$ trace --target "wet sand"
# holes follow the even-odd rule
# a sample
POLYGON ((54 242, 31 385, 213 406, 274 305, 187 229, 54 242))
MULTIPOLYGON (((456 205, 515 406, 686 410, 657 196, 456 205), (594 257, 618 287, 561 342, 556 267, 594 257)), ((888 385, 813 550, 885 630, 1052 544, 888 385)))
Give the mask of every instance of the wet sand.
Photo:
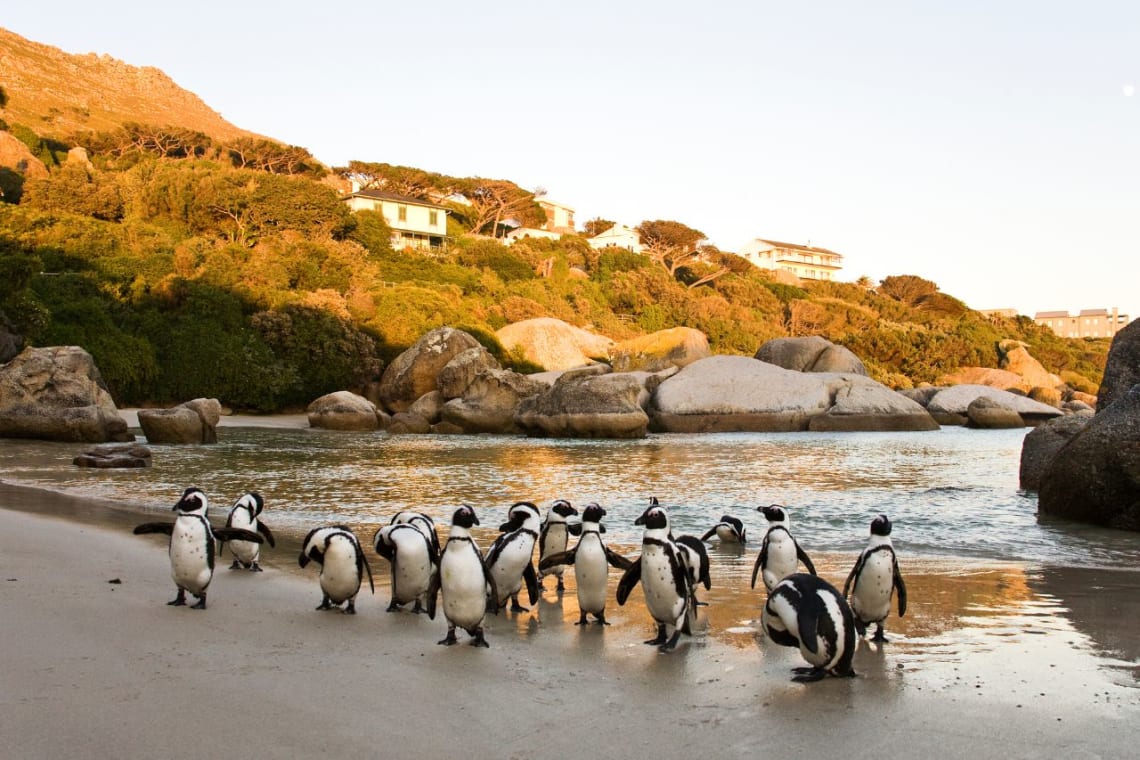
MULTIPOLYGON (((1140 573, 974 564, 962 572, 944 562, 906 564, 912 607, 905 618, 888 620, 889 645, 861 644, 854 662, 859 678, 792 684, 789 669, 802 663, 797 652, 772 645, 755 634, 760 596, 730 578, 707 593, 706 628, 666 656, 641 643, 653 630, 637 591, 628 606, 609 605, 613 626, 578 628, 571 573, 566 594, 559 598, 550 579, 534 612, 489 618, 489 649, 437 646, 446 622, 406 613, 387 613, 387 565, 372 554, 377 594, 360 596, 357 616, 313 611, 320 597, 315 574, 296 568, 296 538, 287 536, 266 558, 267 572, 227 571, 228 555, 219 563, 206 612, 165 606, 174 594, 163 537, 129 535, 142 516, 106 503, 6 484, 0 486, 0 725, 5 757, 202 757, 202 753, 270 756, 509 757, 810 757, 1129 757, 1139 736, 1140 573)), ((822 575, 840 584, 846 573, 845 557, 817 561, 822 575)), ((738 562, 750 567, 754 546, 738 562)))

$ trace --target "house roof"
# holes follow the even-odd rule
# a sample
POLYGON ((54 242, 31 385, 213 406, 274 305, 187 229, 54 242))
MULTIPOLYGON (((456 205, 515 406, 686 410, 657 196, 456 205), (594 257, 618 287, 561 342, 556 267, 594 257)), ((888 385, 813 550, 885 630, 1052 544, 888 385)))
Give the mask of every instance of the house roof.
POLYGON ((379 200, 383 200, 410 205, 415 205, 428 208, 442 210, 446 212, 451 211, 443 206, 409 196, 405 196, 373 189, 356 191, 346 197, 358 197, 379 200))
POLYGON ((815 253, 821 253, 836 256, 842 258, 842 254, 823 248, 814 246, 791 243, 757 238, 758 241, 777 248, 783 248, 815 253))
POLYGON ((1066 318, 1072 316, 1066 311, 1043 311, 1035 313, 1034 319, 1059 318, 1066 318))
POLYGON ((1108 310, 1102 308, 1100 309, 1090 309, 1080 310, 1079 316, 1108 316, 1108 310))

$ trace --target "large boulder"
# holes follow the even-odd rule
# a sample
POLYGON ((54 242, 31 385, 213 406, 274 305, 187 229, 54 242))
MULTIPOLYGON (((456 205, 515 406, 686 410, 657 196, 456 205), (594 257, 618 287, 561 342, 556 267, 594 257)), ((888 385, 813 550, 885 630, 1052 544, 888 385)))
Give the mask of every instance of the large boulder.
POLYGON ((369 431, 385 428, 389 421, 387 415, 376 407, 373 403, 364 397, 348 391, 337 391, 314 400, 306 409, 310 427, 349 431, 369 431))
POLYGON ((124 468, 140 468, 149 467, 152 462, 152 453, 146 446, 136 443, 114 443, 97 446, 73 457, 73 464, 79 467, 103 469, 124 468))
POLYGON ((1070 414, 1050 420, 1036 427, 1027 434, 1023 442, 1020 460, 1019 477, 1020 488, 1035 491, 1039 489, 1042 475, 1058 451, 1073 437, 1084 428, 1092 416, 1092 410, 1070 414))
POLYGON ((966 411, 967 423, 968 427, 987 429, 1004 429, 1025 427, 1025 423, 1021 415, 1014 409, 1000 400, 985 396, 980 396, 969 404, 966 411))
POLYGON ((598 358, 607 357, 613 344, 612 340, 553 318, 536 318, 507 325, 497 331, 496 335, 501 344, 509 351, 517 351, 527 360, 547 370, 563 370, 595 363, 598 358))
POLYGON ((545 384, 513 371, 496 368, 485 368, 477 373, 468 385, 463 397, 446 401, 441 410, 442 421, 458 427, 467 433, 519 433, 520 429, 515 422, 516 413, 522 402, 548 388, 545 384))
POLYGON ((938 429, 939 425, 919 403, 871 379, 858 375, 845 375, 830 374, 827 381, 832 397, 832 405, 823 413, 810 418, 808 428, 812 431, 917 431, 938 429))
POLYGON ((1100 411, 1054 455, 1041 477, 1038 502, 1040 514, 1061 517, 1118 529, 1140 530, 1140 383, 1110 405, 1100 411))
POLYGON ((1039 386, 1043 387, 1054 388, 1062 384, 1060 377, 1047 371, 1040 362, 1029 354, 1026 344, 1015 340, 1003 340, 998 343, 999 363, 1000 367, 1021 377, 1030 388, 1039 386))
POLYGON ((610 364, 617 373, 638 370, 649 372, 657 372, 673 367, 682 367, 710 355, 708 339, 701 331, 685 327, 678 327, 652 333, 615 344, 610 350, 610 364))
POLYGON ((216 428, 221 415, 221 406, 219 400, 199 398, 168 409, 139 410, 138 417, 139 425, 148 441, 154 444, 208 444, 217 442, 216 428))
POLYGON ((1015 390, 1028 393, 1030 386, 1023 377, 1008 370, 978 367, 962 367, 953 372, 942 375, 936 381, 937 386, 970 385, 979 385, 1006 390, 1015 390))
POLYGON ((1017 412, 1026 425, 1035 425, 1061 415, 1061 411, 1056 408, 1007 391, 980 385, 960 385, 941 389, 930 398, 926 405, 927 409, 940 425, 968 425, 968 409, 971 403, 980 397, 988 397, 1017 412))
POLYGON ((501 365, 484 346, 480 345, 459 353, 444 366, 437 377, 437 386, 443 397, 444 401, 462 397, 475 378, 481 371, 489 369, 501 369, 501 365))
POLYGON ((10 361, 0 367, 0 437, 89 442, 125 442, 133 440, 125 421, 119 413, 90 354, 77 346, 62 347, 26 348, 10 361))
POLYGON ((388 411, 397 412, 407 411, 412 404, 426 393, 438 389, 437 376, 449 362, 462 352, 481 346, 476 339, 466 332, 448 327, 441 327, 427 333, 412 346, 397 356, 382 374, 377 393, 380 402, 388 411))
POLYGON ((805 372, 822 372, 867 375, 866 369, 862 361, 851 351, 818 336, 782 338, 769 340, 760 347, 755 355, 756 359, 790 370, 805 372))
POLYGON ((517 423, 529 436, 619 438, 625 439, 646 437, 649 418, 642 406, 650 398, 645 386, 648 373, 611 373, 606 365, 563 373, 550 388, 522 402, 515 417, 517 423))
POLYGON ((1140 319, 1136 319, 1115 334, 1111 344, 1101 385, 1097 394, 1096 407, 1098 413, 1128 393, 1131 388, 1140 382, 1140 319))

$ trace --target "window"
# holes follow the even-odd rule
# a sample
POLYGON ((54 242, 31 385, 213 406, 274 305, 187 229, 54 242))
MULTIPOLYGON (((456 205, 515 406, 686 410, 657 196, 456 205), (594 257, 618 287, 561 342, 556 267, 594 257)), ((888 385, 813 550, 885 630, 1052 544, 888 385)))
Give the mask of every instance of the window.
POLYGON ((407 205, 399 205, 397 211, 398 212, 397 217, 398 221, 403 222, 407 221, 407 205))
POLYGON ((436 226, 438 223, 438 212, 434 210, 429 210, 429 226, 436 226))

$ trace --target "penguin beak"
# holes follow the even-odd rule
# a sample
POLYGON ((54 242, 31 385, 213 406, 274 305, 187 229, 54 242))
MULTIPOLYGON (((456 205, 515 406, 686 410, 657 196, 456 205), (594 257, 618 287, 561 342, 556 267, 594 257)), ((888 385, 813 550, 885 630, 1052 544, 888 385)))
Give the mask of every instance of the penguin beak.
POLYGON ((643 526, 646 524, 647 516, 649 510, 645 510, 634 522, 634 526, 643 526))

